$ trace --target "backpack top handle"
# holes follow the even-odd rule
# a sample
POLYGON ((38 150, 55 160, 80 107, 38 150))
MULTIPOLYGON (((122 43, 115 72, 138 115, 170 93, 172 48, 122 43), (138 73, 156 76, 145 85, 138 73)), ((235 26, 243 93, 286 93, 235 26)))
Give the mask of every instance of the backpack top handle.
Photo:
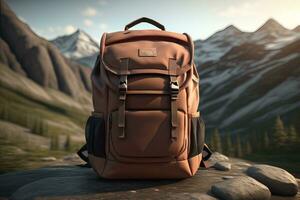
POLYGON ((141 17, 143 18, 140 18, 131 22, 125 26, 124 30, 126 31, 127 30, 130 28, 131 28, 136 25, 143 22, 151 24, 164 31, 165 31, 165 27, 163 25, 156 21, 152 19, 145 17, 141 17))

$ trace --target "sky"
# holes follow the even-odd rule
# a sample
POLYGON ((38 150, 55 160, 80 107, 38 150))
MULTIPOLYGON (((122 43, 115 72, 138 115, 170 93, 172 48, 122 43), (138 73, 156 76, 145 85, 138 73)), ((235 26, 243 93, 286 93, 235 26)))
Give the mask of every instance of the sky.
MULTIPOLYGON (((149 17, 154 19, 165 25, 166 30, 180 33, 185 32, 190 34, 193 39, 206 39, 216 31, 221 30, 230 25, 234 25, 243 31, 254 31, 268 19, 273 18, 287 28, 291 29, 300 24, 300 0, 7 0, 7 2, 20 19, 29 24, 32 29, 40 35, 48 39, 53 39, 58 36, 72 33, 79 28, 91 35, 95 40, 99 40, 103 32, 111 32, 123 30, 126 24, 140 17, 149 17)), ((141 24, 134 29, 152 28, 152 25, 141 24)))

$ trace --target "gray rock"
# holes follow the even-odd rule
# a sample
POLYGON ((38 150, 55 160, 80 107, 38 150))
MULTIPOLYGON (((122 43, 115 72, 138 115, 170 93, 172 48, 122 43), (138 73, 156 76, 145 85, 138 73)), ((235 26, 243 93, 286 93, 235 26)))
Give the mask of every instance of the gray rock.
POLYGON ((251 177, 241 176, 242 177, 238 177, 215 184, 211 187, 211 192, 217 197, 221 199, 230 200, 265 200, 270 199, 271 195, 271 193, 268 188, 251 177))
POLYGON ((171 195, 166 199, 178 200, 176 199, 180 200, 183 199, 200 200, 217 200, 216 198, 207 194, 201 193, 185 193, 183 194, 175 194, 171 195))
POLYGON ((246 162, 239 162, 234 165, 236 165, 242 167, 249 167, 252 165, 246 162))
POLYGON ((18 189, 26 185, 39 180, 51 177, 68 177, 77 176, 79 175, 84 176, 95 177, 95 175, 91 168, 72 167, 64 166, 62 167, 57 167, 43 168, 35 170, 22 171, 18 172, 13 172, 0 175, 0 197, 8 197, 18 189))
POLYGON ((223 176, 222 178, 225 180, 231 179, 235 177, 233 176, 223 176))
POLYGON ((214 152, 209 159, 209 163, 210 162, 212 166, 217 162, 224 161, 229 161, 229 158, 226 156, 220 153, 216 152, 214 152))
POLYGON ((73 154, 69 155, 65 156, 64 155, 63 160, 68 161, 78 160, 79 158, 77 154, 73 154))
POLYGON ((273 194, 287 196, 293 196, 297 194, 298 190, 298 184, 294 176, 282 169, 277 167, 266 165, 253 165, 247 169, 246 173, 250 176, 267 186, 273 194))
MULTIPOLYGON (((71 199, 86 199, 84 200, 93 199, 167 199, 210 199, 212 200, 218 197, 213 195, 211 191, 212 185, 218 184, 222 182, 230 181, 244 175, 244 171, 240 171, 233 167, 230 171, 224 172, 217 171, 213 168, 204 170, 205 169, 199 169, 194 177, 181 180, 109 180, 98 178, 91 168, 72 166, 58 166, 39 169, 8 173, 0 175, 0 198, 15 199, 21 200, 24 199, 54 199, 58 200, 71 199), (224 176, 229 177, 229 180, 224 180, 224 176)), ((249 185, 243 186, 247 189, 241 190, 240 186, 244 184, 240 182, 231 189, 244 196, 243 191, 250 188, 249 185)), ((253 185, 252 188, 255 192, 260 191, 260 187, 253 185)), ((291 199, 290 197, 282 197, 281 195, 280 200, 291 199)), ((277 200, 280 198, 275 196, 271 198, 277 200)), ((235 161, 232 160, 232 163, 235 167, 235 161)), ((297 197, 292 198, 297 200, 297 197)))
POLYGON ((56 158, 51 156, 49 157, 44 157, 40 159, 43 161, 56 161, 56 158))
POLYGON ((218 170, 225 171, 229 171, 231 168, 231 164, 228 162, 221 161, 216 163, 215 162, 214 168, 218 170))

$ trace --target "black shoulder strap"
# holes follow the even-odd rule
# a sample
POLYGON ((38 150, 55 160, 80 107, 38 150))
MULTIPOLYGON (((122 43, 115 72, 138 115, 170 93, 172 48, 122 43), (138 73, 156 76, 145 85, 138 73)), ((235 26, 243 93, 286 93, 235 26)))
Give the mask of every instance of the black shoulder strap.
POLYGON ((77 154, 81 159, 87 163, 87 166, 89 166, 88 152, 87 148, 87 144, 83 145, 78 151, 77 154))

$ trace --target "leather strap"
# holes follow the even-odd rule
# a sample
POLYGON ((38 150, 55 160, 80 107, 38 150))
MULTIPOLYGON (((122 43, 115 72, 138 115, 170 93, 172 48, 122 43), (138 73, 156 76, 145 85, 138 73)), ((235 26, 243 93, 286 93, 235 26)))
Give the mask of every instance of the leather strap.
POLYGON ((173 73, 177 69, 177 65, 176 60, 172 59, 169 59, 169 66, 170 84, 170 93, 171 97, 170 102, 171 100, 171 138, 172 140, 176 140, 177 138, 177 128, 178 124, 177 113, 178 108, 177 105, 177 101, 179 90, 179 86, 177 78, 177 76, 174 76, 173 73))
MULTIPOLYGON (((120 103, 118 113, 118 126, 120 129, 119 139, 120 138, 125 138, 125 115, 126 107, 125 109, 126 102, 127 84, 127 76, 126 74, 122 74, 121 76, 120 74, 119 91, 119 101, 120 103)), ((127 58, 123 59, 121 59, 122 71, 127 71, 128 69, 128 65, 129 59, 127 58)))
POLYGON ((125 29, 125 31, 134 26, 138 24, 143 22, 151 24, 164 31, 165 29, 165 27, 163 25, 156 21, 152 19, 145 17, 141 17, 143 18, 140 18, 131 22, 125 26, 124 31, 125 29))
POLYGON ((193 65, 194 59, 194 43, 191 37, 191 36, 186 33, 182 33, 185 35, 186 35, 188 41, 190 45, 189 44, 190 56, 190 63, 189 63, 191 67, 193 65))
POLYGON ((204 161, 206 161, 211 157, 212 153, 212 152, 206 143, 205 142, 203 149, 203 155, 202 156, 204 161))
POLYGON ((202 159, 200 165, 200 167, 209 168, 207 161, 211 156, 212 154, 212 152, 209 148, 207 144, 204 144, 203 150, 202 153, 202 159))

